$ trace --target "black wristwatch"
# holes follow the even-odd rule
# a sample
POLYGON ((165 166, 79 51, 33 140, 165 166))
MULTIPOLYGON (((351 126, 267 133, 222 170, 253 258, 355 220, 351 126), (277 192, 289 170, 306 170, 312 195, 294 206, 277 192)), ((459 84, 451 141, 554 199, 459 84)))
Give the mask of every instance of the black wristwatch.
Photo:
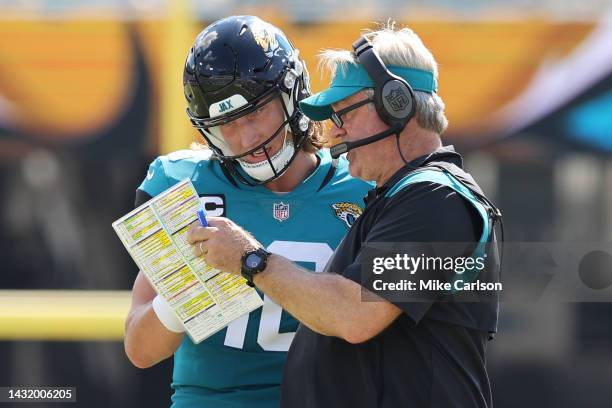
POLYGON ((241 272, 242 276, 247 280, 247 285, 254 287, 253 279, 254 275, 263 271, 266 267, 268 258, 271 253, 263 248, 259 248, 259 249, 251 251, 246 252, 242 257, 241 272))

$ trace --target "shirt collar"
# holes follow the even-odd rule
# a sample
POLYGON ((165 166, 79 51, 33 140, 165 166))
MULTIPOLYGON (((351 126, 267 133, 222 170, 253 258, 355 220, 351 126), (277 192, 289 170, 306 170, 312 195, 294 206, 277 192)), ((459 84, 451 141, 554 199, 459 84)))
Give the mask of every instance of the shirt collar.
POLYGON ((416 158, 401 168, 386 181, 383 186, 370 190, 364 198, 364 202, 366 206, 372 203, 377 198, 384 195, 387 191, 409 173, 420 168, 433 161, 445 161, 453 163, 462 168, 463 166, 461 155, 455 151, 454 146, 450 145, 448 146, 444 146, 431 153, 416 158))

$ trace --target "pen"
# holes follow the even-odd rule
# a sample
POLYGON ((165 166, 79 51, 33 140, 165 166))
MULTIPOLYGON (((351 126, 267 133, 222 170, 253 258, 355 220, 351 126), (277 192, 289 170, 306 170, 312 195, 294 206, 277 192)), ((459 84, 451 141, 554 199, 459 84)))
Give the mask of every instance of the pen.
POLYGON ((201 226, 206 227, 208 227, 208 223, 206 219, 206 213, 204 209, 200 209, 197 211, 197 215, 201 226))

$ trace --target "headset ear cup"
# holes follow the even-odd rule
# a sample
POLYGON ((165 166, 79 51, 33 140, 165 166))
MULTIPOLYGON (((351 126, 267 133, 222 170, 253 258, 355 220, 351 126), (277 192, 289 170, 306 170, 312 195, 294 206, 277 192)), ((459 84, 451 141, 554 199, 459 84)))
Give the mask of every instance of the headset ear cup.
POLYGON ((391 73, 384 64, 366 37, 361 36, 358 40, 353 43, 353 49, 360 63, 372 80, 374 85, 374 102, 377 113, 383 122, 390 126, 403 129, 404 127, 413 116, 415 111, 415 102, 414 93, 411 87, 407 81, 400 77, 391 73))
POLYGON ((393 79, 386 82, 382 87, 379 100, 381 104, 380 110, 384 112, 384 116, 388 121, 384 121, 391 126, 395 125, 399 125, 403 126, 411 119, 414 114, 415 108, 415 100, 413 91, 408 83, 402 80, 393 79))

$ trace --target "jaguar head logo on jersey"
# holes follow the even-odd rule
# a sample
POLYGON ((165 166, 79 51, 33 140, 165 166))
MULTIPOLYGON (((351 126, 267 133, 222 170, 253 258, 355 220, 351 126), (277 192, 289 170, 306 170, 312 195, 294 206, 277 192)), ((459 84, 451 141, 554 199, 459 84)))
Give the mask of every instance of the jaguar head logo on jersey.
POLYGON ((273 206, 273 217, 277 220, 281 222, 286 221, 289 217, 289 204, 286 204, 282 202, 278 203, 274 203, 273 206))
POLYGON ((334 211, 336 216, 346 224, 349 229, 352 226, 358 217, 362 214, 363 210, 357 205, 353 203, 347 202, 339 202, 331 205, 334 211))

